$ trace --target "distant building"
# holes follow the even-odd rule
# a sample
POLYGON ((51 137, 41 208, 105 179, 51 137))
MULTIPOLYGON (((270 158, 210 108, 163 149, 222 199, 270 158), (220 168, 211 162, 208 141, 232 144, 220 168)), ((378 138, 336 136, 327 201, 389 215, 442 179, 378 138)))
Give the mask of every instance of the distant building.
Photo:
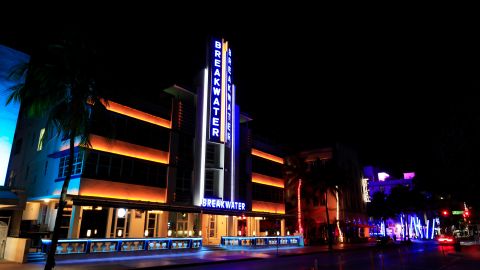
POLYGON ((349 241, 368 236, 368 220, 362 193, 362 173, 355 152, 337 143, 335 146, 305 151, 299 153, 290 158, 290 160, 297 160, 305 165, 305 176, 295 176, 293 172, 286 175, 288 185, 286 193, 287 214, 289 214, 288 225, 289 230, 298 230, 299 219, 305 236, 312 242, 321 242, 326 241, 327 236, 326 197, 322 187, 326 181, 344 183, 337 194, 332 189, 326 192, 327 196, 329 219, 336 237, 340 241, 349 241), (302 206, 299 214, 299 202, 302 206), (303 177, 302 181, 297 180, 303 177))
POLYGON ((413 187, 413 180, 415 176, 415 172, 409 172, 403 173, 402 178, 396 178, 392 177, 387 173, 379 170, 379 169, 372 166, 365 166, 364 169, 364 175, 366 180, 367 180, 370 199, 376 192, 383 192, 387 195, 391 193, 391 189, 399 185, 407 187, 411 190, 413 187))

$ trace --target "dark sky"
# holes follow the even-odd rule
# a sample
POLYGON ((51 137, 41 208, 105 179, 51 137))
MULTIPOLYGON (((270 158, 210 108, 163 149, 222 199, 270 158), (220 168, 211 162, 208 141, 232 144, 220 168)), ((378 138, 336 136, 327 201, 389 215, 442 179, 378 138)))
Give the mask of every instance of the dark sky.
MULTIPOLYGON (((223 36, 229 40, 233 51, 234 80, 238 91, 238 103, 254 120, 253 124, 256 132, 275 141, 300 149, 305 149, 336 141, 346 143, 358 150, 363 162, 397 170, 416 170, 420 166, 429 173, 442 166, 436 158, 442 159, 438 149, 449 148, 447 158, 456 158, 476 140, 479 111, 475 96, 479 89, 479 44, 476 36, 467 23, 398 17, 389 20, 387 15, 378 20, 363 18, 345 21, 340 18, 330 21, 311 16, 277 17, 260 19, 247 16, 218 28, 213 21, 177 24, 181 14, 173 19, 145 19, 119 21, 111 20, 94 21, 76 26, 98 42, 108 63, 107 68, 119 90, 147 91, 153 94, 174 83, 188 88, 192 87, 194 76, 204 67, 206 38, 210 35, 223 36)), ((28 48, 24 41, 29 39, 39 40, 65 26, 52 23, 39 26, 18 27, 4 33, 4 41, 9 45, 28 48)))

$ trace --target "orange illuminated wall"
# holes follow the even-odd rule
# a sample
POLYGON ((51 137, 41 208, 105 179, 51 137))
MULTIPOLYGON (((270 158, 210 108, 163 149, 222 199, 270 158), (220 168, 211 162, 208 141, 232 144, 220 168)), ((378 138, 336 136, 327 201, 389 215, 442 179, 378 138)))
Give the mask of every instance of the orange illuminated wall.
POLYGON ((255 156, 270 160, 271 161, 282 164, 284 164, 284 162, 283 158, 270 154, 260 151, 256 149, 252 149, 251 154, 255 156))
POLYGON ((169 153, 155 149, 150 148, 129 143, 117 140, 110 140, 110 141, 103 137, 96 135, 90 135, 90 143, 92 149, 125 156, 132 157, 155 162, 159 163, 168 164, 169 162, 169 153))
POLYGON ((138 185, 99 180, 94 179, 82 178, 78 195, 87 196, 118 199, 164 203, 166 202, 166 189, 164 188, 153 187, 138 185))
POLYGON ((260 201, 252 201, 252 211, 257 212, 263 212, 281 214, 285 214, 285 205, 282 203, 276 203, 260 201))
POLYGON ((163 127, 171 129, 171 121, 155 116, 151 114, 140 111, 111 101, 106 102, 102 100, 102 104, 104 104, 107 110, 108 110, 127 116, 140 120, 154 124, 163 127))
POLYGON ((252 172, 252 182, 255 183, 271 186, 282 188, 284 188, 284 180, 282 179, 264 175, 257 173, 252 172))

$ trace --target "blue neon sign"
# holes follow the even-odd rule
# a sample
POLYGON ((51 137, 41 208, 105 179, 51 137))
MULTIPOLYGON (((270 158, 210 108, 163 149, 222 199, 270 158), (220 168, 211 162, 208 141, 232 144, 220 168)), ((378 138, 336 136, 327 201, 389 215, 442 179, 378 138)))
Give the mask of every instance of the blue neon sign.
POLYGON ((222 44, 221 40, 214 39, 212 45, 211 66, 210 71, 211 71, 210 94, 210 141, 216 142, 220 142, 220 128, 222 119, 221 118, 221 112, 222 108, 221 104, 222 88, 222 80, 223 76, 222 71, 222 44))
POLYGON ((232 131, 232 100, 233 96, 232 85, 232 67, 231 62, 232 64, 231 50, 232 49, 228 48, 227 56, 226 79, 227 92, 226 109, 226 136, 225 140, 228 147, 232 146, 231 145, 232 131))
POLYGON ((201 206, 207 208, 223 209, 245 211, 245 203, 232 201, 224 201, 221 199, 217 199, 203 198, 201 206))

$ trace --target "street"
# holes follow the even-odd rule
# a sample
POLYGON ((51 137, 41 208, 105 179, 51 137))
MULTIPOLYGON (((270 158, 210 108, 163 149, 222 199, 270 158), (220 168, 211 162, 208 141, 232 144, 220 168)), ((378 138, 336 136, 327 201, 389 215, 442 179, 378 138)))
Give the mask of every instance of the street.
POLYGON ((343 270, 350 269, 437 269, 480 269, 480 250, 478 246, 462 246, 462 251, 459 253, 455 252, 453 246, 439 246, 433 242, 415 243, 409 246, 394 246, 383 249, 378 248, 354 250, 330 253, 323 253, 295 256, 288 256, 258 260, 240 262, 198 266, 181 268, 182 269, 207 269, 212 270, 219 269, 248 269, 250 270, 259 269, 339 269, 343 270))

